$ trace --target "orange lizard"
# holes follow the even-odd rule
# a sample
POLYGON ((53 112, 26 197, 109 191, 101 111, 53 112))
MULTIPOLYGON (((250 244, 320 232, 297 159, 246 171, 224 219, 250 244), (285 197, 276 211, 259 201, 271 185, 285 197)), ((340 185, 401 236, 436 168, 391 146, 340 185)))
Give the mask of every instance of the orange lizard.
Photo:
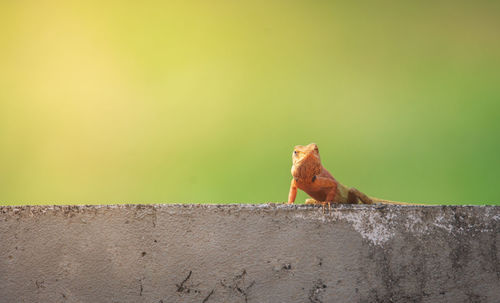
POLYGON ((314 199, 307 199, 305 204, 322 204, 341 203, 356 204, 360 203, 365 204, 381 203, 388 204, 409 204, 409 203, 390 201, 369 197, 355 188, 350 188, 340 183, 322 166, 318 146, 314 143, 304 146, 295 146, 292 157, 293 163, 291 170, 292 178, 288 199, 288 204, 293 204, 296 198, 298 187, 314 199))

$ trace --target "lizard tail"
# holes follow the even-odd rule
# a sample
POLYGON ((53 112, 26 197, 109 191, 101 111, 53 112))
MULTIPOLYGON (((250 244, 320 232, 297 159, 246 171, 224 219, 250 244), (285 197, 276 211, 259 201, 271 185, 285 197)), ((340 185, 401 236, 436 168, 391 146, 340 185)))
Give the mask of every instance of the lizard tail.
POLYGON ((382 204, 403 205, 417 205, 413 203, 402 202, 398 201, 393 201, 382 199, 372 197, 368 197, 367 195, 352 187, 353 188, 350 188, 348 192, 347 203, 351 203, 356 204, 361 202, 363 204, 382 204))
POLYGON ((382 199, 377 198, 373 197, 370 197, 370 198, 374 203, 375 204, 379 203, 382 204, 402 205, 423 205, 425 204, 410 203, 406 202, 394 201, 382 199))

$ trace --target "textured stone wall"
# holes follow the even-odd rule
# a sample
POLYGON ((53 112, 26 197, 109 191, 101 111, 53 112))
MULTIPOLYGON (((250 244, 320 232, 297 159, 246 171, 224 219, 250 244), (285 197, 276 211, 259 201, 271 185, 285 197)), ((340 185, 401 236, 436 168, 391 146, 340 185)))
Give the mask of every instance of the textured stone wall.
POLYGON ((321 207, 272 205, 129 205, 107 206, 0 206, 0 302, 197 302, 201 303, 214 302, 500 302, 500 206, 339 206, 324 214, 321 207))

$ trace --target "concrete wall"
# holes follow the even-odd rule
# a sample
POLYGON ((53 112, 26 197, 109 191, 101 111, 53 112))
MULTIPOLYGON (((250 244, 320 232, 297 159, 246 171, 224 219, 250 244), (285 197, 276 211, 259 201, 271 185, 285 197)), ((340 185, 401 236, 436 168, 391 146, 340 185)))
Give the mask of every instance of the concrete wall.
POLYGON ((121 205, 117 206, 62 206, 0 207, 0 302, 196 302, 200 303, 215 302, 500 302, 500 207, 442 206, 340 206, 332 209, 331 213, 323 214, 321 208, 310 206, 262 205, 121 205))

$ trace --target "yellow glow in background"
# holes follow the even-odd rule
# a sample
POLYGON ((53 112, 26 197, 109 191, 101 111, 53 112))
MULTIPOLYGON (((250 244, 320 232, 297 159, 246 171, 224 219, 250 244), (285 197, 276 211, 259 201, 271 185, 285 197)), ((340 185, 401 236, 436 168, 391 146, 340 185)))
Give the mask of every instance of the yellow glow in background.
MULTIPOLYGON (((196 202, 233 203, 286 201, 290 179, 292 146, 317 142, 324 164, 339 181, 374 196, 394 200, 443 203, 491 204, 500 202, 500 1, 479 1, 463 3, 456 1, 377 1, 355 4, 349 1, 149 1, 39 1, 1 1, 0 6, 0 204, 162 202, 196 202)), ((302 192, 297 199, 302 202, 306 197, 302 192)))

